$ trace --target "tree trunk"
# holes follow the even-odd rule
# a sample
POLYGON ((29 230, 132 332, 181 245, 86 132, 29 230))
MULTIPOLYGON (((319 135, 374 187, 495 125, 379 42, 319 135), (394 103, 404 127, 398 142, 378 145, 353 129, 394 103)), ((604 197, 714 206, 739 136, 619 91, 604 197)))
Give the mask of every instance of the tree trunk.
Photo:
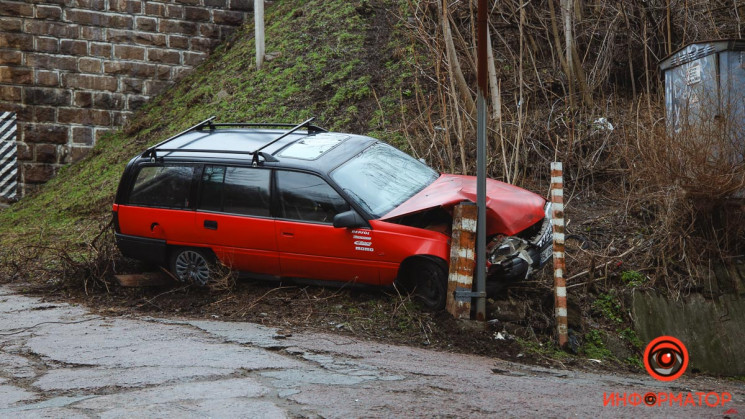
POLYGON ((444 39, 446 46, 450 76, 454 78, 460 96, 469 115, 474 115, 476 106, 463 74, 454 44, 448 16, 446 0, 443 0, 443 4, 437 3, 440 10, 441 23, 443 28, 444 39))

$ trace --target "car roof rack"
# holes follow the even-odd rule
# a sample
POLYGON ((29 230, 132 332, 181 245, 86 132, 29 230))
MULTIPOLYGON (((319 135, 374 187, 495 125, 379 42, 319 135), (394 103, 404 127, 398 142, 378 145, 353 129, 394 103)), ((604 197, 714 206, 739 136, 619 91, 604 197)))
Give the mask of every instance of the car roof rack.
POLYGON ((282 123, 212 123, 217 116, 213 116, 147 149, 141 156, 145 158, 149 157, 153 159, 157 159, 157 152, 184 152, 199 153, 232 154, 253 155, 252 163, 255 167, 259 162, 259 156, 263 157, 265 161, 274 162, 278 161, 276 158, 262 150, 302 128, 306 128, 309 135, 328 131, 310 123, 316 119, 312 117, 297 125, 282 123), (211 132, 220 127, 260 127, 262 128, 275 127, 291 128, 275 139, 265 144, 254 151, 236 150, 185 149, 177 149, 162 148, 163 145, 183 135, 192 131, 202 131, 207 126, 211 132))

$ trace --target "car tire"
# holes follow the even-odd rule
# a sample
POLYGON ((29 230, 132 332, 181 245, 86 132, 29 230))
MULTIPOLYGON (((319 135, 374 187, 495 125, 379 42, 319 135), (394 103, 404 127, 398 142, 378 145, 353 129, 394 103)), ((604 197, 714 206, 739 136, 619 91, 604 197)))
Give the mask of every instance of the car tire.
POLYGON ((437 311, 444 309, 447 295, 447 273, 445 268, 440 264, 433 260, 423 259, 417 259, 403 265, 400 277, 400 283, 407 292, 411 295, 414 300, 419 302, 426 308, 430 310, 437 311))
POLYGON ((177 248, 171 252, 169 265, 170 271, 178 281, 203 286, 209 282, 214 272, 214 257, 211 252, 204 249, 196 248, 177 248))

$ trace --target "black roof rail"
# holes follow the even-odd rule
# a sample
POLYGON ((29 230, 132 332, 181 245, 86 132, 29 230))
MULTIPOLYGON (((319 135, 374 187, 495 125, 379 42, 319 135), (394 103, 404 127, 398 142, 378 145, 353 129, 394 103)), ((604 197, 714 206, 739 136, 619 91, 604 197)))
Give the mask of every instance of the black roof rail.
POLYGON ((212 122, 217 116, 213 116, 171 137, 147 149, 142 155, 142 157, 156 157, 156 149, 162 145, 185 134, 194 130, 201 129, 203 126, 208 125, 213 126, 212 122))
POLYGON ((305 126, 310 126, 310 123, 316 118, 312 117, 302 123, 293 127, 293 128, 283 134, 282 135, 266 144, 254 151, 254 155, 252 161, 252 163, 254 166, 258 164, 258 159, 259 155, 265 153, 259 153, 264 149, 273 144, 284 138, 305 126))
MULTIPOLYGON (((221 127, 247 127, 268 128, 272 127, 293 128, 297 126, 295 124, 279 123, 217 123, 209 125, 212 127, 218 128, 221 127)), ((316 125, 310 124, 306 122, 303 123, 306 128, 310 134, 321 133, 328 131, 316 125)))
POLYGON ((216 154, 230 154, 253 155, 252 164, 257 166, 259 157, 263 157, 265 161, 274 162, 278 161, 273 155, 261 151, 265 148, 277 142, 305 126, 309 134, 327 132, 326 130, 310 123, 316 118, 312 117, 297 125, 281 123, 220 123, 218 124, 211 122, 217 117, 213 116, 161 142, 147 149, 141 156, 145 158, 149 157, 156 160, 158 151, 165 152, 215 153, 216 154), (187 149, 178 149, 158 148, 161 146, 189 132, 197 130, 201 130, 207 125, 211 131, 219 127, 286 127, 291 129, 264 145, 254 151, 234 150, 187 149))

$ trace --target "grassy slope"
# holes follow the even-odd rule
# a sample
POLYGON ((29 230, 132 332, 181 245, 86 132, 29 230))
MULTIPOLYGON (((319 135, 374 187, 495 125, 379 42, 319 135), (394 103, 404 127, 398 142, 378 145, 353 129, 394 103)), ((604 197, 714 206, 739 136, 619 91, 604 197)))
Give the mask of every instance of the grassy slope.
MULTIPOLYGON (((406 48, 405 40, 394 27, 387 27, 387 19, 397 14, 398 1, 377 2, 386 8, 357 10, 353 2, 342 0, 309 0, 304 2, 281 0, 273 3, 266 11, 267 53, 279 53, 257 73, 254 63, 253 25, 250 21, 228 42, 219 47, 209 60, 139 112, 127 127, 101 140, 89 156, 77 164, 66 167, 36 195, 27 197, 11 208, 0 212, 0 249, 10 249, 23 244, 47 244, 84 243, 100 232, 99 224, 106 224, 120 174, 128 160, 146 147, 213 115, 217 115, 217 121, 296 122, 315 116, 319 125, 335 130, 379 134, 389 130, 383 121, 390 121, 398 115, 398 85, 412 73, 408 62, 395 60, 390 52, 406 48)), ((397 142, 394 133, 387 139, 397 142)))

